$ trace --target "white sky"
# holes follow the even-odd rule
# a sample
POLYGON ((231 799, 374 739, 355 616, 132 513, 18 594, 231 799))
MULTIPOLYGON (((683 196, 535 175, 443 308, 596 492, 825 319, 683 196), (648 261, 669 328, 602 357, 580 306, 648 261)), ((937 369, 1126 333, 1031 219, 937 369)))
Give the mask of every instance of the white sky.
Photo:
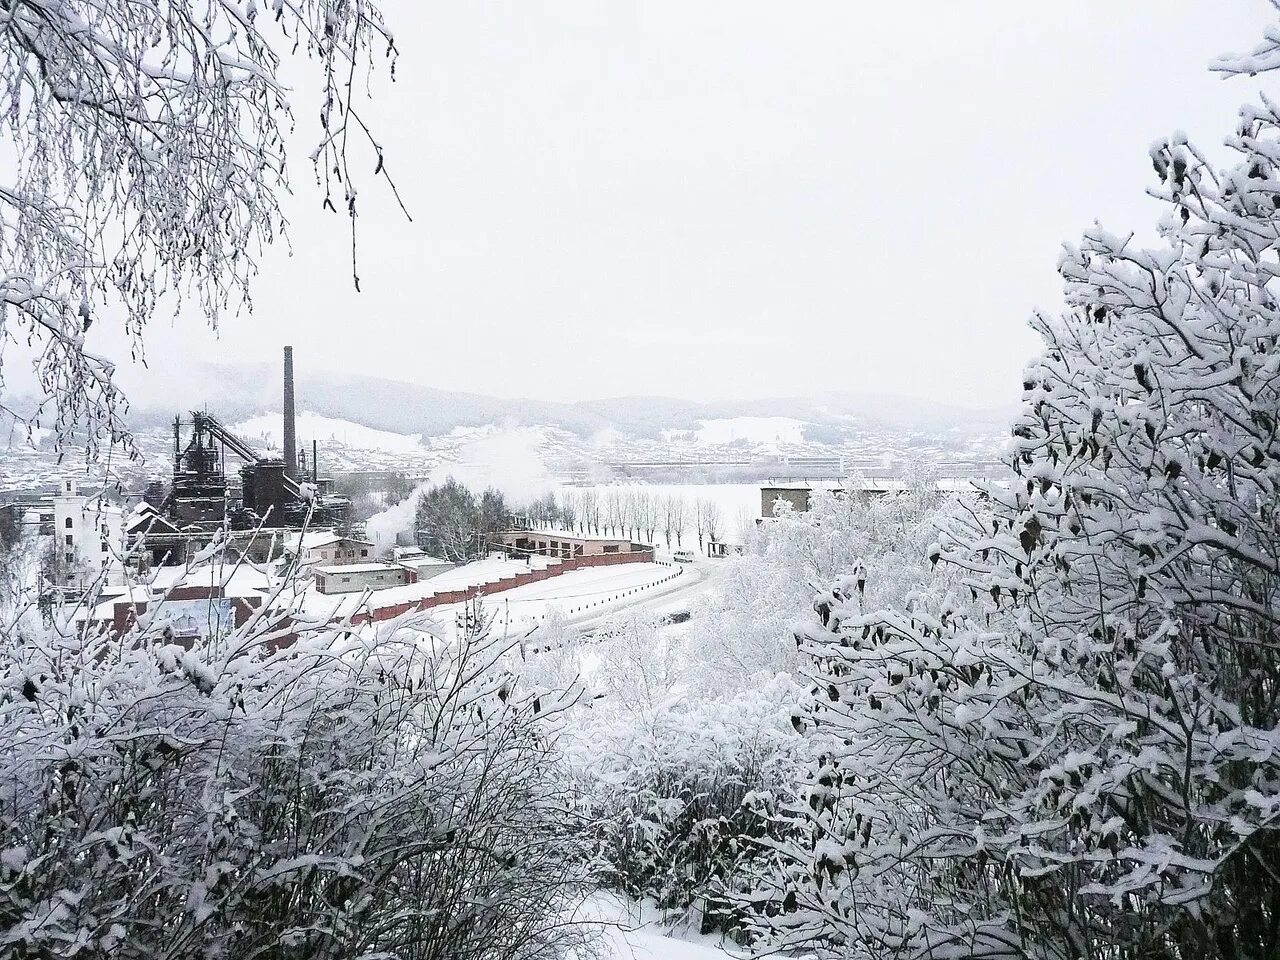
POLYGON ((911 395, 975 407, 1016 401, 1022 365, 1037 347, 1024 322, 1031 309, 1057 303, 1057 248, 1096 217, 1115 230, 1148 227, 1155 214, 1148 144, 1178 127, 1206 145, 1218 144, 1261 81, 1219 79, 1204 68, 1213 55, 1254 46, 1271 10, 1263 0, 1021 0, 781 3, 752 0, 517 0, 457 3, 386 0, 401 53, 395 84, 378 77, 373 118, 415 223, 406 223, 371 177, 362 190, 362 294, 351 289, 345 219, 322 212, 306 157, 318 121, 314 86, 297 90, 293 254, 281 249, 265 258, 253 315, 229 319, 217 340, 195 318, 154 326, 147 342, 152 368, 180 374, 185 358, 277 361, 280 344, 293 342, 300 365, 406 379, 448 389, 564 400, 650 392, 703 399, 844 391, 911 395))

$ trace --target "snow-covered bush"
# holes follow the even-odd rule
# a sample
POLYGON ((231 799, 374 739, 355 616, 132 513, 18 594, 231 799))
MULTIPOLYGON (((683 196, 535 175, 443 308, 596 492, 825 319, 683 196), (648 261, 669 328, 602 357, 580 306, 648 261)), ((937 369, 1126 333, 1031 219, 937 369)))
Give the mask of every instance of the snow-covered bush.
POLYGON ((810 611, 814 591, 834 578, 851 572, 860 565, 874 564, 879 574, 868 587, 875 605, 900 605, 926 576, 920 561, 926 547, 937 535, 936 527, 951 499, 938 493, 929 476, 916 476, 903 493, 868 499, 849 489, 838 494, 816 489, 808 512, 791 511, 784 502, 775 517, 760 525, 751 553, 724 561, 723 575, 689 630, 685 658, 691 665, 691 676, 714 691, 768 677, 780 671, 798 671, 804 666, 794 639, 793 623, 810 611))
POLYGON ((890 573, 870 587, 881 603, 901 602, 928 574, 923 558, 944 500, 923 477, 902 495, 869 500, 850 495, 816 494, 810 513, 784 513, 764 525, 756 551, 727 561, 717 589, 692 621, 678 629, 663 629, 643 615, 619 618, 588 647, 532 659, 526 668, 549 681, 562 684, 581 669, 597 696, 574 711, 568 726, 568 752, 576 786, 593 821, 601 877, 606 884, 633 897, 652 899, 663 909, 695 918, 701 927, 742 934, 747 908, 739 900, 774 857, 770 847, 792 832, 775 815, 788 798, 810 752, 792 722, 793 707, 804 691, 792 673, 802 668, 792 624, 810 608, 814 584, 857 567, 867 557, 890 573))
POLYGON ((607 695, 592 702, 570 747, 570 759, 585 813, 592 820, 598 875, 604 885, 637 899, 652 900, 660 909, 695 922, 701 932, 742 933, 746 914, 736 900, 763 867, 767 851, 759 842, 764 838, 780 839, 773 814, 801 769, 805 743, 790 726, 791 706, 799 692, 785 674, 770 682, 723 698, 686 700, 674 697, 655 704, 614 701, 607 695))
POLYGON ((564 704, 552 693, 527 691, 502 666, 504 647, 483 635, 445 644, 419 619, 349 630, 334 626, 304 631, 292 645, 279 646, 290 627, 259 617, 224 638, 185 649, 144 625, 120 640, 56 620, 53 628, 29 627, 0 643, 0 953, 13 957, 250 957, 551 958, 574 932, 562 921, 585 855, 549 733, 564 704))
MULTIPOLYGON (((1095 227, 1060 260, 1069 312, 1035 319, 1046 353, 1028 367, 1010 477, 962 511, 928 554, 963 580, 880 612, 852 578, 837 579, 816 604, 818 620, 802 633, 814 684, 802 717, 817 755, 788 821, 803 839, 785 848, 786 870, 762 881, 776 916, 766 923, 780 946, 803 941, 832 956, 1036 958, 1256 958, 1280 956, 1280 393, 1280 311, 1274 293, 1280 222, 1280 113, 1268 102, 1244 109, 1231 140, 1236 164, 1219 171, 1179 136, 1154 145, 1152 157, 1167 210, 1151 249, 1095 227)), ((1279 38, 1252 59, 1224 66, 1260 71, 1275 64, 1279 38)))

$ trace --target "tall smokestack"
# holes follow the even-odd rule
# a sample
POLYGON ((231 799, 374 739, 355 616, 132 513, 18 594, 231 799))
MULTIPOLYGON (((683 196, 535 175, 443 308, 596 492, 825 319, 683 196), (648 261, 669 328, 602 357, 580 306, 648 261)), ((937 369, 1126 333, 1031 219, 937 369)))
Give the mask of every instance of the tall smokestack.
POLYGON ((283 427, 283 449, 286 475, 298 480, 296 438, 296 420, 293 363, 293 352, 291 346, 284 346, 283 427))

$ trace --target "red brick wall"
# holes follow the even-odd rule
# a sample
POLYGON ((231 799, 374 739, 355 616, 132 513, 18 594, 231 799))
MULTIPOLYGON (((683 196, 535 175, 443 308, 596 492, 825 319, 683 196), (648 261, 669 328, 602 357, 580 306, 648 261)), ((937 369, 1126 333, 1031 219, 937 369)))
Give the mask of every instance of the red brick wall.
POLYGON ((654 554, 652 549, 627 553, 584 556, 559 561, 556 565, 503 578, 495 582, 459 590, 440 592, 416 602, 410 601, 382 607, 376 607, 371 611, 352 615, 352 624, 389 620, 413 610, 424 610, 439 606, 466 602, 474 599, 482 594, 487 597, 528 584, 549 579, 574 570, 593 567, 653 561, 654 554))
MULTIPOLYGON (((440 592, 419 601, 408 601, 353 614, 351 620, 352 625, 389 620, 414 610, 424 610, 439 606, 470 601, 482 594, 486 597, 528 584, 550 579, 574 570, 593 567, 653 561, 655 555, 651 549, 627 553, 583 556, 561 561, 547 568, 532 570, 490 583, 458 590, 440 592)), ((139 614, 147 610, 147 602, 132 603, 125 601, 114 605, 114 625, 117 635, 123 635, 139 614)), ((220 598, 223 594, 222 588, 193 586, 176 588, 168 594, 173 600, 220 598)), ((235 624, 240 627, 247 621, 261 601, 257 598, 234 598, 235 624)), ((272 641, 271 648, 276 649, 289 645, 296 637, 289 635, 272 641)))

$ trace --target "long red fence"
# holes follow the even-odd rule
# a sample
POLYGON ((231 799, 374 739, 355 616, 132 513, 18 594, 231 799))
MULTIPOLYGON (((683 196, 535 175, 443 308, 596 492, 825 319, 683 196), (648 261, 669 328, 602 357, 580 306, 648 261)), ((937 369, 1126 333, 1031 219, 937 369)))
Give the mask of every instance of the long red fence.
MULTIPOLYGON (((654 551, 650 549, 625 553, 593 555, 561 560, 550 566, 451 591, 441 591, 420 599, 379 607, 371 606, 378 596, 376 591, 370 595, 366 608, 351 614, 352 625, 389 620, 412 611, 420 611, 443 605, 463 603, 555 577, 571 571, 595 567, 654 561, 654 551)), ((146 611, 148 604, 144 601, 119 601, 114 606, 113 628, 121 637, 137 617, 146 611)), ((224 594, 222 587, 186 586, 173 588, 167 595, 170 600, 187 600, 221 598, 224 594)), ((237 627, 245 623, 262 601, 258 598, 236 597, 233 601, 233 613, 237 627)), ((295 637, 291 635, 273 641, 272 647, 287 646, 295 637)))
MULTIPOLYGON (((562 560, 552 566, 506 577, 490 583, 469 586, 463 589, 439 592, 419 600, 405 602, 358 612, 352 615, 351 622, 355 624, 388 620, 412 611, 420 611, 443 605, 462 603, 552 578, 574 570, 629 563, 654 562, 654 553, 651 549, 626 553, 585 556, 562 560)), ((370 601, 376 599, 376 593, 370 597, 370 601)))

